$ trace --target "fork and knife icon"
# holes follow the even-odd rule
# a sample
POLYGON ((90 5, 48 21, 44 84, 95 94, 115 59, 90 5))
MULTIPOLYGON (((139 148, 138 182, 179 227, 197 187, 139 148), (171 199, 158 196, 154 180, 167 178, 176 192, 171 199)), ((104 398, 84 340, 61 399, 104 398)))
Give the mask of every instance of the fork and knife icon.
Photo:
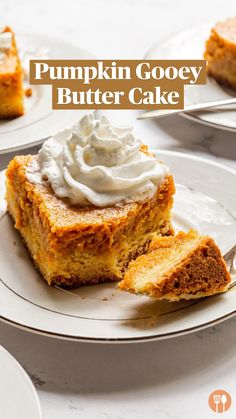
POLYGON ((214 394, 216 395, 213 395, 213 397, 216 409, 216 412, 219 413, 219 406, 221 403, 222 407, 222 412, 225 412, 225 409, 227 401, 228 400, 226 394, 221 394, 223 395, 218 394, 214 394))

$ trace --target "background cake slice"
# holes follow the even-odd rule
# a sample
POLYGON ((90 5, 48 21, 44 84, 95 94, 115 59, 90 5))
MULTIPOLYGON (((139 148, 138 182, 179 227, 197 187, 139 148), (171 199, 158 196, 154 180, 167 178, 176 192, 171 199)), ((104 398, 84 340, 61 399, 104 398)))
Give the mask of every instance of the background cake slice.
POLYGON ((24 102, 23 79, 23 72, 17 50, 14 34, 12 30, 8 27, 5 27, 0 33, 0 119, 11 119, 23 115, 24 111, 24 102))
POLYGON ((124 278, 118 285, 119 289, 131 292, 137 294, 144 294, 159 299, 167 299, 172 301, 182 299, 188 299, 201 297, 215 294, 226 290, 231 279, 219 249, 212 238, 205 236, 200 236, 195 230, 188 233, 180 232, 175 236, 171 237, 156 238, 151 244, 149 253, 138 257, 135 261, 131 262, 125 274, 124 278))
POLYGON ((236 17, 232 17, 222 22, 218 22, 212 30, 209 38, 206 43, 206 48, 204 56, 207 61, 208 69, 208 74, 216 79, 216 80, 234 88, 236 88, 236 17))

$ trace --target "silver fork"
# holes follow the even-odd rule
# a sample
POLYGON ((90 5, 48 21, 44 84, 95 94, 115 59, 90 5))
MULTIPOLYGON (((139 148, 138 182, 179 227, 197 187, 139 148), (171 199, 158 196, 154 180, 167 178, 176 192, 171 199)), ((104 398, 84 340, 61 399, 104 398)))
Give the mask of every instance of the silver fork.
POLYGON ((232 279, 231 283, 229 285, 228 289, 230 289, 236 285, 236 245, 232 248, 224 255, 224 259, 226 263, 227 267, 232 279))

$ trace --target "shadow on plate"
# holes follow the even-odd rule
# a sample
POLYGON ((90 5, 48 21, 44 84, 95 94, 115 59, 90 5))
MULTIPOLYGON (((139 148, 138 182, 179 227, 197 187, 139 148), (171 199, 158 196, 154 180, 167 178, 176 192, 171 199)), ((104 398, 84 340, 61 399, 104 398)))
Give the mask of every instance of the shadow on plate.
POLYGON ((232 160, 236 160, 236 145, 235 132, 224 131, 220 129, 202 125, 186 119, 177 115, 175 116, 170 116, 157 120, 151 120, 150 122, 179 142, 175 145, 171 145, 171 149, 177 151, 181 151, 183 148, 193 152, 208 153, 216 157, 232 160))
MULTIPOLYGON (((158 330, 157 327, 160 326, 170 325, 173 323, 182 321, 183 323, 188 316, 196 316, 198 319, 198 314, 202 312, 206 306, 209 310, 209 306, 213 306, 219 303, 219 299, 224 298, 223 294, 218 294, 220 295, 210 297, 195 299, 197 300, 183 300, 179 302, 170 302, 163 300, 161 301, 150 299, 150 301, 141 302, 140 304, 137 303, 135 310, 132 314, 132 318, 141 318, 144 312, 147 316, 148 312, 150 316, 139 321, 131 320, 126 321, 122 322, 122 325, 134 328, 138 330, 149 330, 153 328, 155 330, 155 334, 158 334, 158 330)), ((185 330, 183 327, 183 333, 185 330)))

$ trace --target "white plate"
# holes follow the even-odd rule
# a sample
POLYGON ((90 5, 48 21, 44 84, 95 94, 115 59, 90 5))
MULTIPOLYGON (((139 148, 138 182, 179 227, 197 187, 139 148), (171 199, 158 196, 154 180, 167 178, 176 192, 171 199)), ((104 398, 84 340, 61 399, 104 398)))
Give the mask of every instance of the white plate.
MULTIPOLYGON (((25 115, 15 119, 6 121, 0 121, 0 153, 4 153, 14 151, 41 143, 44 139, 61 129, 71 125, 80 118, 86 111, 72 110, 52 110, 51 105, 52 101, 51 86, 35 85, 31 86, 34 92, 30 98, 25 98, 25 103, 26 111, 25 115)), ((36 58, 61 59, 94 59, 95 57, 89 52, 76 46, 70 44, 61 40, 46 37, 39 35, 24 35, 16 34, 17 43, 22 62, 28 75, 29 59, 36 58)))
MULTIPOLYGON (((0 233, 1 241, 4 245, 0 257, 0 318, 16 325, 36 332, 67 339, 101 342, 129 342, 161 339, 186 333, 206 327, 231 316, 236 310, 236 293, 233 289, 227 293, 199 301, 175 303, 161 302, 145 297, 132 295, 116 290, 116 283, 80 287, 76 290, 65 290, 58 288, 48 287, 34 267, 8 213, 0 221, 0 233)), ((222 252, 227 252, 236 241, 236 194, 232 192, 236 181, 236 172, 223 166, 206 160, 175 152, 158 151, 158 156, 168 164, 174 176, 177 187, 174 211, 174 224, 177 229, 195 228, 214 237, 221 248, 222 252)))
POLYGON ((4 419, 42 419, 42 415, 38 397, 35 389, 30 379, 24 370, 16 360, 4 348, 0 346, 0 416, 4 419))
MULTIPOLYGON (((146 54, 145 59, 202 59, 205 48, 205 43, 209 36, 211 28, 215 25, 213 23, 197 28, 184 31, 175 35, 164 41, 160 41, 152 47, 152 49, 146 54)), ((188 105, 201 103, 222 99, 227 99, 236 95, 235 91, 225 88, 213 79, 208 76, 206 85, 190 86, 185 86, 185 104, 188 105)), ((198 112, 193 115, 183 113, 180 115, 197 122, 226 130, 232 131, 236 131, 236 111, 231 110, 214 113, 206 112, 198 112)))

